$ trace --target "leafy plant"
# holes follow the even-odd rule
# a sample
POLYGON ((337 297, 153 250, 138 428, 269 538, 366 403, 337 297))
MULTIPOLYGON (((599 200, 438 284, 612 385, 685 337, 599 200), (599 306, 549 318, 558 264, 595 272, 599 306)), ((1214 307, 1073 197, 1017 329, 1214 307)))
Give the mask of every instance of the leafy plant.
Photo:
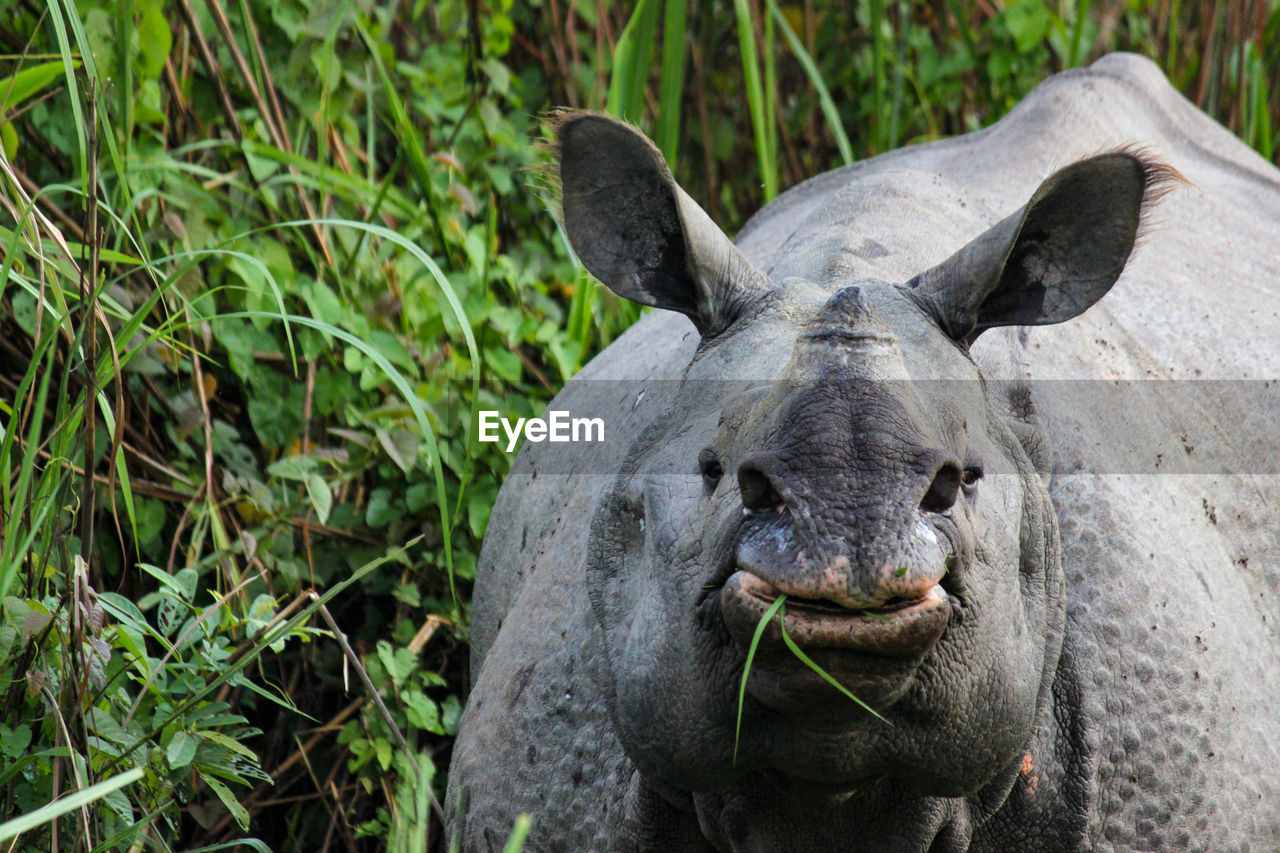
POLYGON ((510 18, 468 19, 466 3, 435 4, 417 47, 385 38, 399 21, 372 4, 331 9, 291 4, 186 7, 50 2, 43 10, 17 6, 0 12, 0 34, 20 33, 33 54, 58 60, 2 72, 8 159, 0 158, 0 200, 13 222, 1 232, 0 485, 4 499, 0 584, 7 592, 0 670, 6 676, 4 745, 13 767, 0 781, 7 812, 29 812, 126 767, 144 768, 141 779, 107 795, 108 809, 79 810, 36 829, 23 843, 124 850, 142 842, 164 850, 185 838, 242 839, 248 829, 313 850, 333 826, 354 845, 423 847, 441 827, 428 806, 444 780, 434 770, 460 715, 459 643, 465 639, 466 587, 507 455, 473 441, 473 409, 516 395, 507 408, 530 416, 609 334, 581 315, 572 338, 559 297, 580 281, 550 228, 542 244, 513 241, 544 215, 516 178, 533 159, 526 126, 511 121, 512 72, 498 59, 510 44, 510 18), (402 667, 368 660, 370 692, 352 708, 329 673, 366 667, 339 628, 344 625, 402 667), (346 592, 324 630, 310 624, 309 587, 346 592), (299 739, 310 718, 333 721, 320 741, 299 739), (404 65, 402 52, 440 49, 426 67, 404 65), (367 49, 356 65, 335 62, 337 44, 367 49), (467 34, 474 30, 485 58, 473 68, 467 34), (287 789, 295 809, 264 808, 287 789))
POLYGON ((649 1, 616 10, 607 24, 583 14, 576 31, 553 19, 550 7, 533 7, 531 30, 543 26, 553 50, 544 65, 558 82, 552 99, 576 105, 585 96, 572 56, 589 56, 602 31, 622 32, 609 78, 608 109, 652 129, 682 185, 730 232, 779 190, 829 168, 908 144, 977 129, 997 120, 1050 72, 1086 64, 1110 50, 1130 50, 1156 58, 1177 87, 1269 158, 1276 157, 1272 130, 1280 113, 1280 98, 1267 81, 1280 66, 1280 2, 1265 0, 1237 7, 1151 0, 1077 0, 1067 3, 1021 0, 995 4, 956 0, 935 4, 911 0, 862 0, 850 4, 738 0, 701 4, 649 1), (686 80, 678 89, 671 78, 684 67, 686 80), (661 42, 662 61, 654 64, 654 46, 661 42))

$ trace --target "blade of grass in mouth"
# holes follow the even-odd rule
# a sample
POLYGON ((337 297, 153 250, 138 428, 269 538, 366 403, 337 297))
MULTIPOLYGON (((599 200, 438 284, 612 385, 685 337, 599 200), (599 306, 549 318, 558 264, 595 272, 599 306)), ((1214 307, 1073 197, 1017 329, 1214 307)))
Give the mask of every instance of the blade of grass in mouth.
POLYGON ((787 596, 783 592, 764 613, 758 622, 749 647, 740 684, 735 732, 733 763, 736 762, 747 683, 755 655, 761 638, 767 625, 776 614, 779 618, 780 628, 784 642, 793 655, 856 704, 886 724, 892 725, 892 723, 841 684, 808 656, 792 639, 786 631, 784 606, 787 596))
POLYGON ((780 611, 785 602, 786 594, 780 594, 771 606, 763 614, 757 625, 749 647, 740 686, 735 734, 733 762, 736 766, 736 761, 745 696, 747 682, 755 654, 760 640, 768 623, 776 613, 780 611))

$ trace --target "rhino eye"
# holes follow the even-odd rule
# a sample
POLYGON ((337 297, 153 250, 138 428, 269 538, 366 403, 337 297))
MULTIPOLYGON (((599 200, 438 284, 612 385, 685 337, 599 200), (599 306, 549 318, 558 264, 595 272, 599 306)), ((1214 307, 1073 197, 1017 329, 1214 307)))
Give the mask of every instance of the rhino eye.
POLYGON ((699 455, 699 468, 705 485, 709 491, 714 491, 724 473, 723 466, 717 454, 712 449, 704 449, 699 455))
POLYGON ((972 490, 983 476, 983 468, 979 465, 971 465, 965 467, 962 472, 961 483, 964 488, 968 491, 972 490))

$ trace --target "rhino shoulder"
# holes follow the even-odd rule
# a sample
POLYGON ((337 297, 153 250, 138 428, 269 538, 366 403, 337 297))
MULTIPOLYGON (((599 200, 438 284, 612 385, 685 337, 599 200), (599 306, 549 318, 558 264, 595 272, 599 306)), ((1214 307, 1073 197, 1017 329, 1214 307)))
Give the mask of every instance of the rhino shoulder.
POLYGON ((696 334, 688 319, 665 312, 653 312, 631 327, 611 346, 590 362, 547 406, 547 411, 566 411, 574 415, 604 420, 604 440, 585 454, 577 444, 525 443, 497 497, 480 556, 472 601, 472 676, 476 678, 509 610, 531 575, 540 570, 561 574, 562 582, 571 584, 582 558, 587 526, 603 490, 613 481, 627 447, 657 410, 663 380, 676 378, 676 371, 696 345, 696 334))

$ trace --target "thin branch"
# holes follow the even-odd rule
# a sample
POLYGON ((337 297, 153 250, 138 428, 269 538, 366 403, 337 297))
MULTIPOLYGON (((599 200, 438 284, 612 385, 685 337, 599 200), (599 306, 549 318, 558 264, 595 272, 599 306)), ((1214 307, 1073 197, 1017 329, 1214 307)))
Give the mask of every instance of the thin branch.
MULTIPOLYGON (((415 756, 360 660, 348 643, 345 636, 331 615, 326 606, 321 604, 319 611, 333 633, 343 651, 345 657, 356 670, 371 698, 380 711, 387 725, 390 729, 397 743, 421 784, 423 782, 420 769, 415 756)), ((442 807, 433 791, 429 790, 432 806, 439 818, 443 821, 444 815, 442 807)), ((314 591, 308 591, 314 600, 320 598, 314 591)))
POLYGON ((196 42, 196 46, 216 92, 220 107, 237 140, 242 142, 244 138, 243 128, 237 116, 222 74, 220 66, 201 30, 190 4, 190 0, 178 0, 178 5, 188 31, 196 42))

